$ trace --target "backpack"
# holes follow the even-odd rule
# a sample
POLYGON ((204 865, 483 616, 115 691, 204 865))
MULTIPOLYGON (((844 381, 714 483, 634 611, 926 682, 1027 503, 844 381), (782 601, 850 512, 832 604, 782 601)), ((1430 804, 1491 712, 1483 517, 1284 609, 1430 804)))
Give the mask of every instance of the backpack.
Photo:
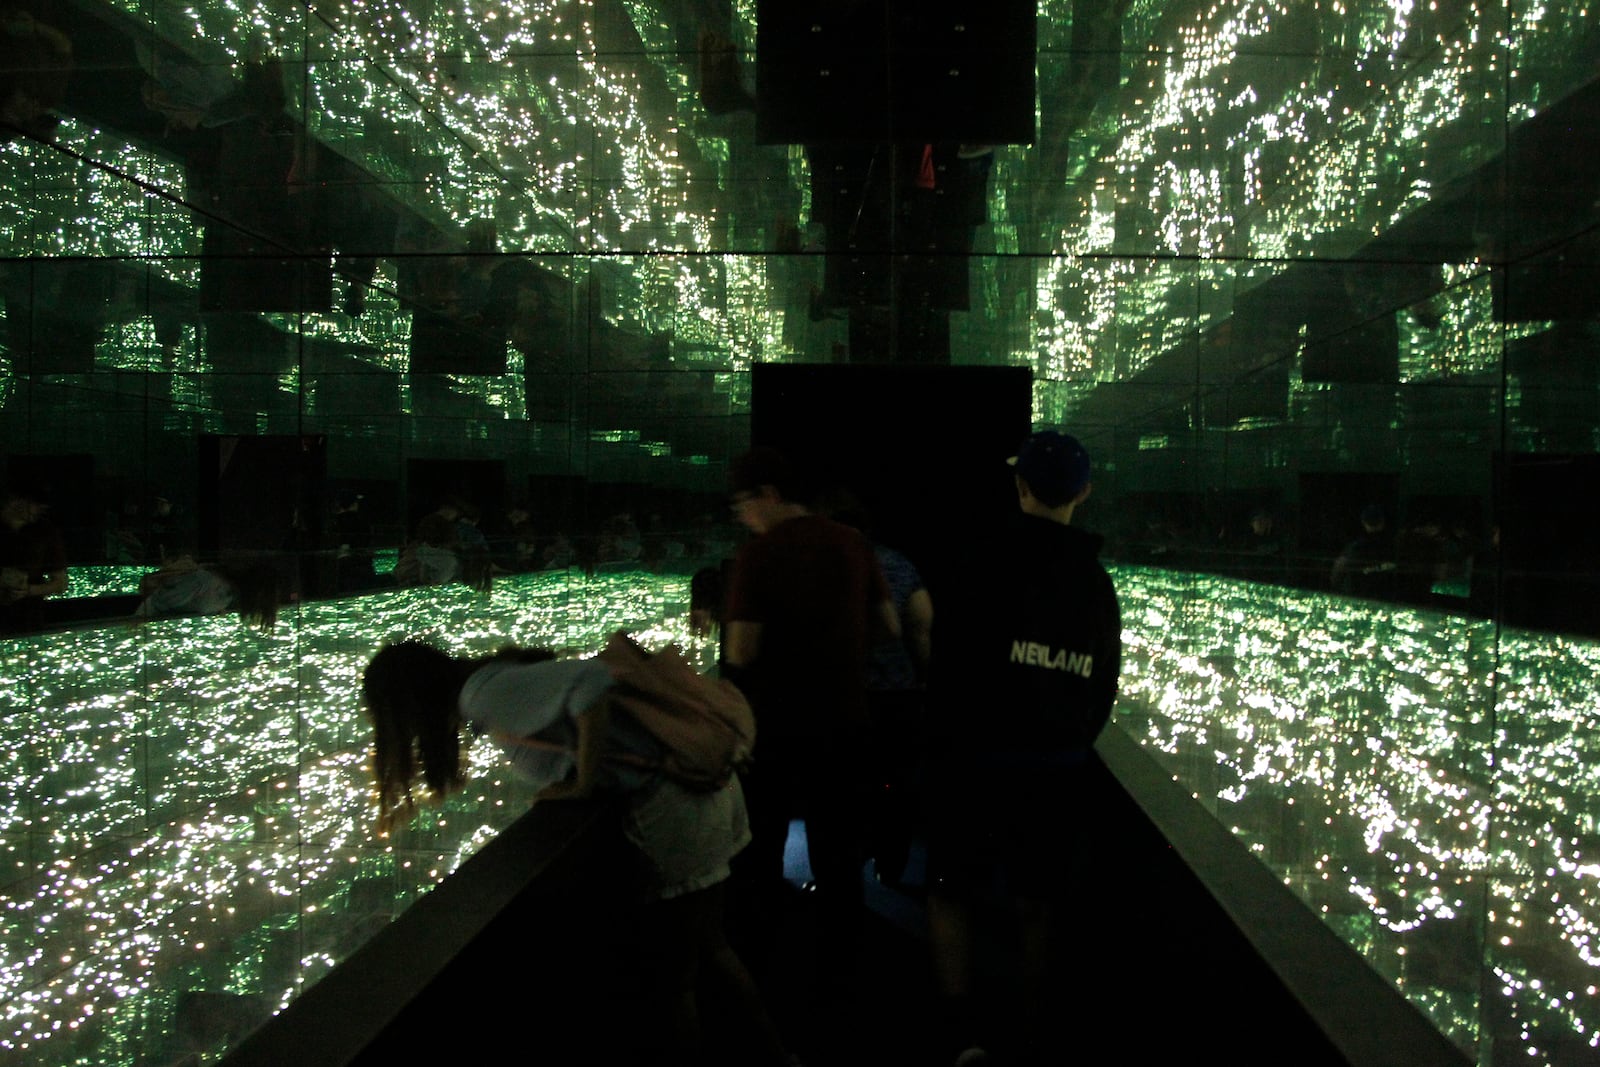
POLYGON ((622 708, 662 744, 664 752, 657 770, 687 788, 709 791, 724 787, 735 772, 749 765, 755 741, 755 719, 747 699, 730 681, 700 675, 673 644, 652 655, 624 632, 617 631, 597 657, 613 671, 615 684, 610 694, 614 707, 622 708))

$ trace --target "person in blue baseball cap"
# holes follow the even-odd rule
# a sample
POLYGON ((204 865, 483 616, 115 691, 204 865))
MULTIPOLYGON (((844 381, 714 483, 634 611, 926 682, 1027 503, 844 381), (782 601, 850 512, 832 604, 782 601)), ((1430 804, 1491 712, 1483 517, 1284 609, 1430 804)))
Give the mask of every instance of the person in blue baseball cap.
POLYGON ((1014 468, 1020 500, 1025 514, 1032 514, 1037 511, 1054 512, 1062 508, 1067 508, 1062 524, 1070 524, 1071 510, 1088 497, 1091 487, 1089 454, 1074 436, 1046 429, 1032 435, 1023 442, 1016 455, 1006 462, 1014 468))
POLYGON ((935 624, 929 687, 934 751, 927 837, 928 911, 945 1049, 958 1064, 984 1063, 989 1048, 1029 1061, 1046 1062, 1059 1004, 1070 999, 1065 934, 1088 889, 1090 821, 1109 780, 1092 746, 1112 713, 1121 661, 1120 611, 1112 581, 1098 558, 1102 538, 1072 525, 1091 488, 1090 455, 1077 438, 1054 429, 1030 434, 1009 461, 1020 512, 991 542, 974 546, 975 565, 949 580, 935 624), (973 946, 983 940, 987 894, 1002 884, 1015 913, 1021 951, 1020 998, 1005 998, 1007 1016, 994 1016, 979 1006, 1001 1000, 982 997, 973 946))

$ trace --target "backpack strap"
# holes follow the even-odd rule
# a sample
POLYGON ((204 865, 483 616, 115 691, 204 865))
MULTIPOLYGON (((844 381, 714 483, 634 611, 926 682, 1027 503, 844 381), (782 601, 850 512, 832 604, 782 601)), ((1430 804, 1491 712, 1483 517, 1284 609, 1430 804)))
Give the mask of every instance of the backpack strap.
MULTIPOLYGON (((655 772, 697 791, 724 788, 736 771, 748 765, 755 738, 755 719, 745 696, 727 680, 702 677, 673 645, 653 655, 622 631, 615 632, 596 658, 611 670, 613 683, 610 693, 614 708, 630 716, 662 746, 659 760, 624 752, 604 752, 602 759, 655 772)), ((533 737, 518 737, 491 733, 498 743, 576 754, 573 748, 533 737)))

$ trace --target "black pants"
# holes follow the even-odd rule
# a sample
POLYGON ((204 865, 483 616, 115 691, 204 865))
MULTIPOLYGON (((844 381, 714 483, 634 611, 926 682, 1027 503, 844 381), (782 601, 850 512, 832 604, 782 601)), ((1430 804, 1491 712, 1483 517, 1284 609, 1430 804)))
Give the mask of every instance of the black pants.
POLYGON ((736 910, 739 947, 759 973, 772 965, 776 918, 793 910, 793 890, 783 881, 783 858, 790 820, 804 819, 814 890, 818 980, 846 979, 853 972, 864 911, 863 869, 868 806, 860 744, 778 745, 762 752, 755 767, 743 777, 753 841, 733 863, 739 901, 736 910))
POLYGON ((867 783, 869 787, 868 855, 873 859, 879 879, 890 885, 904 878, 913 839, 917 831, 923 801, 919 791, 922 765, 927 753, 927 719, 923 692, 915 690, 869 691, 868 700, 871 740, 868 749, 867 783))

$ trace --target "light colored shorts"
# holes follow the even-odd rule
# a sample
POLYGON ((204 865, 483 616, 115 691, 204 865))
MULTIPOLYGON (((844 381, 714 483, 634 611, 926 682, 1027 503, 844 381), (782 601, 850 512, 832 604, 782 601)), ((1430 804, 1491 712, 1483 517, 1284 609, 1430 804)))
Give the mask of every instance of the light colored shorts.
POLYGON ((663 777, 636 794, 625 824, 626 837, 638 848, 647 862, 651 896, 663 900, 711 887, 730 877, 730 860, 749 843, 751 837, 742 789, 736 775, 725 788, 708 792, 691 790, 663 777))

